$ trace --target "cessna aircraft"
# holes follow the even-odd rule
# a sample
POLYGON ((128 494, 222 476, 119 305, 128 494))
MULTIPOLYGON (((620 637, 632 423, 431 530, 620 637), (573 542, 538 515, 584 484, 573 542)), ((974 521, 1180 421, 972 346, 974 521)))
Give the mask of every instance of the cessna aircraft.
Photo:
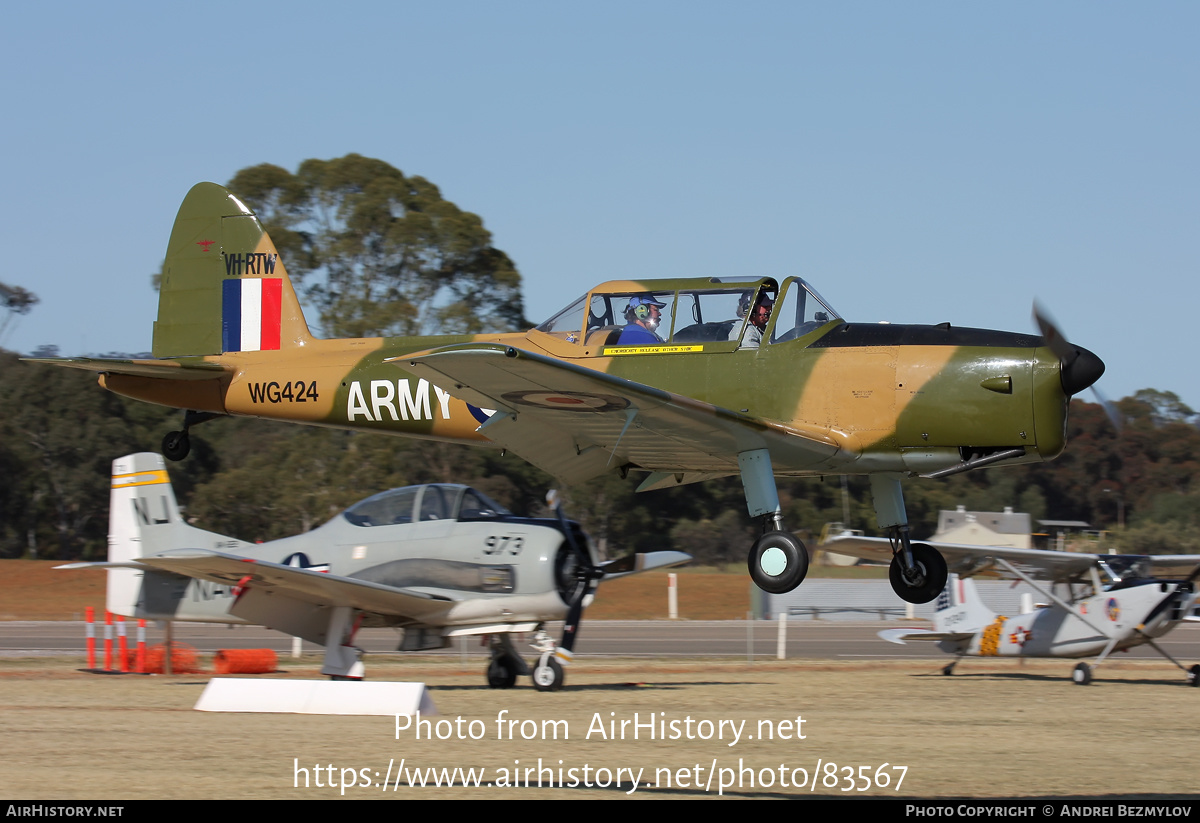
POLYGON ((311 335, 283 261, 255 214, 224 187, 202 182, 189 191, 174 224, 164 264, 152 359, 51 359, 44 362, 99 372, 101 385, 119 394, 186 410, 182 429, 164 438, 163 453, 176 460, 188 454, 190 426, 220 415, 244 415, 507 449, 568 484, 610 472, 645 472, 639 492, 739 474, 750 514, 764 529, 749 551, 749 574, 762 589, 780 594, 798 586, 808 570, 808 550, 783 525, 775 476, 870 475, 878 524, 892 539, 897 594, 912 602, 929 602, 944 588, 946 563, 933 548, 911 542, 900 483, 906 475, 936 477, 986 466, 1048 461, 1063 451, 1069 398, 1096 382, 1105 367, 1096 355, 1069 342, 1040 315, 1041 336, 955 327, 849 323, 799 277, 705 278, 604 282, 535 328, 521 333, 370 339, 317 339, 311 335))
POLYGON ((600 580, 686 563, 691 556, 673 551, 653 552, 597 564, 578 525, 559 514, 558 520, 518 518, 476 490, 461 485, 433 484, 395 489, 362 500, 327 523, 305 534, 257 545, 195 528, 183 522, 161 455, 140 452, 113 461, 108 562, 67 564, 58 568, 108 568, 107 606, 112 613, 143 619, 260 624, 325 646, 323 673, 335 679, 362 679, 363 668, 353 634, 364 625, 402 628, 401 652, 442 648, 458 635, 488 635, 492 655, 486 675, 492 688, 507 688, 530 670, 513 647, 511 633, 536 632, 535 646, 540 654, 531 674, 537 690, 560 690, 576 638, 580 616, 600 580), (545 621, 565 619, 563 639, 557 645, 542 628, 545 621))
MULTIPOLYGON (((1198 597, 1194 581, 1200 574, 1200 555, 1145 556, 1110 555, 938 543, 934 544, 949 563, 949 580, 936 605, 933 631, 896 629, 878 632, 883 639, 900 644, 915 640, 937 642, 940 650, 958 656, 942 670, 948 676, 965 655, 1058 658, 1080 658, 1097 655, 1093 663, 1079 662, 1072 673, 1075 684, 1088 685, 1095 669, 1113 652, 1147 644, 1184 672, 1191 686, 1200 686, 1200 663, 1187 670, 1155 642, 1186 620, 1198 597), (972 578, 976 576, 1021 579, 1050 603, 1015 617, 998 616, 982 603, 972 578), (1054 594, 1058 584, 1065 584, 1065 597, 1054 594), (1049 590, 1036 581, 1051 582, 1049 590)), ((847 535, 832 537, 826 545, 830 551, 880 562, 890 557, 890 546, 885 540, 847 535)))

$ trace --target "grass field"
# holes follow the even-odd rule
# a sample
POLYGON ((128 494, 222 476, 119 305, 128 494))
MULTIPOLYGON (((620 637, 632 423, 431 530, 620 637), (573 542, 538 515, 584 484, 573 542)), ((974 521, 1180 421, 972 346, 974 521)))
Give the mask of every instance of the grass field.
MULTIPOLYGON (((82 660, 65 659, 0 659, 0 798, 40 800, 170 798, 409 798, 773 798, 811 796, 1092 798, 1163 798, 1196 793, 1193 741, 1198 693, 1157 662, 1106 662, 1103 677, 1084 690, 1063 677, 1063 662, 974 661, 953 678, 939 676, 942 661, 884 662, 697 660, 663 662, 580 658, 569 671, 566 690, 540 694, 527 685, 503 692, 483 687, 474 661, 465 671, 456 660, 372 661, 371 679, 426 682, 442 720, 459 722, 464 736, 417 740, 406 730, 397 740, 395 719, 262 714, 209 714, 192 709, 210 675, 110 676, 81 673, 82 660), (680 723, 676 739, 619 737, 620 722, 649 719, 680 723), (455 787, 409 787, 432 768, 449 770, 455 787), (514 739, 499 739, 499 713, 518 722, 514 739), (463 787, 455 769, 472 769, 482 785, 463 787), (618 740, 598 733, 611 721, 617 722, 618 740), (566 724, 567 739, 549 735, 566 724)), ((88 605, 103 608, 102 572, 56 572, 49 562, 1 561, 0 610, 4 619, 73 619, 88 605)), ((748 584, 744 574, 685 571, 680 578, 681 612, 693 619, 742 618, 748 605, 748 584)), ((664 617, 662 577, 652 574, 615 581, 604 587, 588 617, 664 617)), ((270 677, 319 678, 319 660, 311 656, 270 677)))
MULTIPOLYGON (((426 730, 436 738, 417 740, 411 730, 397 732, 394 718, 193 712, 207 676, 99 676, 77 672, 78 661, 0 661, 0 738, 4 750, 0 797, 30 799, 245 798, 319 799, 343 796, 357 798, 625 798, 856 796, 943 797, 1173 796, 1196 791, 1193 749, 1196 689, 1163 678, 1161 665, 1124 662, 1106 668, 1105 680, 1083 690, 1063 678, 1060 663, 980 666, 953 678, 941 677, 934 664, 792 661, 783 663, 583 661, 571 668, 566 690, 542 694, 528 687, 496 692, 480 684, 477 670, 461 671, 455 662, 424 659, 372 668, 376 678, 426 682, 443 724, 426 730), (475 769, 481 786, 409 787, 429 769, 475 769), (649 738, 644 725, 636 741, 626 724, 634 718, 677 723, 678 739, 649 738), (407 777, 381 787, 389 772, 407 777), (515 726, 497 725, 501 711, 515 726)), ((318 677, 316 658, 275 677, 318 677)))

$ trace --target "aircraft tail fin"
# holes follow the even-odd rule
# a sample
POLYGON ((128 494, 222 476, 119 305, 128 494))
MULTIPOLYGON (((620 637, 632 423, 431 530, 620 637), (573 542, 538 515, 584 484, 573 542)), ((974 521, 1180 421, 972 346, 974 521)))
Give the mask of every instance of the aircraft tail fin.
POLYGON ((131 617, 147 616, 144 585, 148 577, 160 573, 147 571, 135 563, 139 558, 170 549, 210 547, 215 540, 228 544, 229 539, 188 525, 182 518, 162 456, 154 453, 137 453, 113 460, 109 517, 107 607, 109 611, 131 617))
POLYGON ((153 334, 153 355, 160 358, 219 354, 227 352, 276 350, 305 345, 312 338, 288 274, 271 239, 254 213, 224 187, 211 183, 199 183, 191 189, 180 207, 170 238, 160 285, 159 311, 153 334))
POLYGON ((994 622, 996 615, 984 605, 979 595, 973 579, 969 578, 964 579, 955 574, 949 574, 945 588, 936 600, 934 619, 934 632, 974 632, 994 622))

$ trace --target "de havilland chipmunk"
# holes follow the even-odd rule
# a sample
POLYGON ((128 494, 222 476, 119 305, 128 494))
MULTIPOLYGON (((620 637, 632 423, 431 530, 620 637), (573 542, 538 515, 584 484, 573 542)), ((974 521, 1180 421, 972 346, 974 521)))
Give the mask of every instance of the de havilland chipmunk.
POLYGON ((848 323, 799 276, 606 281, 528 332, 365 339, 317 339, 311 334, 282 259, 254 212, 222 186, 201 182, 188 193, 176 219, 165 258, 151 359, 68 358, 39 361, 99 372, 101 385, 124 396, 186 410, 183 428, 166 436, 162 451, 173 460, 187 455, 190 426, 220 415, 242 415, 507 449, 568 484, 611 472, 645 472, 639 492, 736 475, 742 480, 748 510, 764 530, 748 551, 749 574, 760 588, 777 594, 795 589, 808 571, 808 551, 784 526, 775 477, 868 474, 879 525, 892 539, 895 591, 909 602, 929 602, 944 588, 947 567, 935 549, 911 541, 900 483, 908 475, 935 477, 982 467, 1048 461, 1064 450, 1069 398, 1096 382, 1105 366, 1093 353, 1068 343, 1047 319, 1037 317, 1043 336, 937 325, 848 323))
MULTIPOLYGON (((936 642, 941 650, 957 657, 942 669, 947 676, 966 655, 1080 659, 1095 656, 1093 663, 1078 662, 1072 675, 1075 684, 1088 685, 1096 668, 1113 653, 1146 644, 1186 673, 1189 685, 1200 686, 1200 663, 1187 669, 1155 642, 1187 620, 1197 600, 1196 579, 1200 574, 1200 555, 1114 555, 988 546, 935 543, 936 548, 949 564, 948 584, 935 604, 934 630, 895 629, 878 632, 883 639, 902 644, 911 641, 936 642), (973 580, 976 575, 1024 581, 1048 602, 1030 612, 1011 617, 996 614, 983 604, 973 580)), ((879 562, 891 557, 890 543, 882 539, 847 535, 833 537, 824 545, 830 551, 879 562)))
POLYGON ((475 489, 446 483, 398 488, 364 499, 316 529, 297 536, 256 544, 195 528, 183 521, 161 455, 140 452, 113 461, 108 562, 72 563, 58 568, 108 568, 107 609, 132 618, 263 625, 320 644, 325 650, 322 672, 336 679, 361 679, 363 668, 353 635, 361 627, 387 626, 403 629, 400 652, 442 648, 455 636, 487 635, 492 652, 486 676, 492 688, 511 688, 519 674, 531 674, 538 690, 559 690, 577 638, 581 614, 600 581, 687 562, 691 556, 674 550, 639 554, 598 564, 581 528, 558 512, 557 520, 516 517, 475 489), (539 655, 531 671, 513 647, 512 633, 533 632, 539 655), (544 622, 564 620, 563 638, 556 644, 545 631, 544 622))

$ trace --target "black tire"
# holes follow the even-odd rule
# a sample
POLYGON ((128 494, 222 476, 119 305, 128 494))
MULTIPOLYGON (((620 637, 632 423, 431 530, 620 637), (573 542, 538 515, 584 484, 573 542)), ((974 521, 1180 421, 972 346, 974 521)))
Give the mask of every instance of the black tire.
POLYGON ((898 556, 893 557, 889 570, 889 578, 893 589, 897 595, 907 602, 918 604, 926 603, 935 599, 945 587, 948 574, 946 562, 940 553, 925 544, 915 543, 910 547, 913 560, 922 575, 917 585, 912 585, 905 579, 898 556))
POLYGON ((1188 671, 1189 685, 1195 687, 1200 686, 1200 664, 1192 666, 1188 671))
POLYGON ((486 674, 489 687, 496 689, 505 689, 512 688, 517 678, 517 668, 508 656, 492 659, 488 666, 486 674))
POLYGON ((1079 663, 1074 669, 1072 673, 1072 679, 1075 684, 1080 685, 1089 685, 1092 681, 1092 676, 1091 667, 1085 663, 1079 663))
POLYGON ((949 664, 942 668, 942 676, 950 676, 953 674, 954 664, 949 664))
POLYGON ((180 461, 187 457, 190 451, 190 439, 188 433, 183 431, 173 431, 165 435, 161 445, 164 456, 173 461, 180 461))
POLYGON ((755 542, 748 557, 748 567, 751 578, 760 589, 769 593, 782 594, 794 590, 805 578, 809 565, 809 556, 804 544, 791 533, 780 531, 772 531, 764 534, 755 542))
POLYGON ((534 664, 532 677, 535 688, 539 691, 557 691, 562 689, 565 682, 565 673, 558 661, 551 657, 543 667, 539 662, 534 664))

